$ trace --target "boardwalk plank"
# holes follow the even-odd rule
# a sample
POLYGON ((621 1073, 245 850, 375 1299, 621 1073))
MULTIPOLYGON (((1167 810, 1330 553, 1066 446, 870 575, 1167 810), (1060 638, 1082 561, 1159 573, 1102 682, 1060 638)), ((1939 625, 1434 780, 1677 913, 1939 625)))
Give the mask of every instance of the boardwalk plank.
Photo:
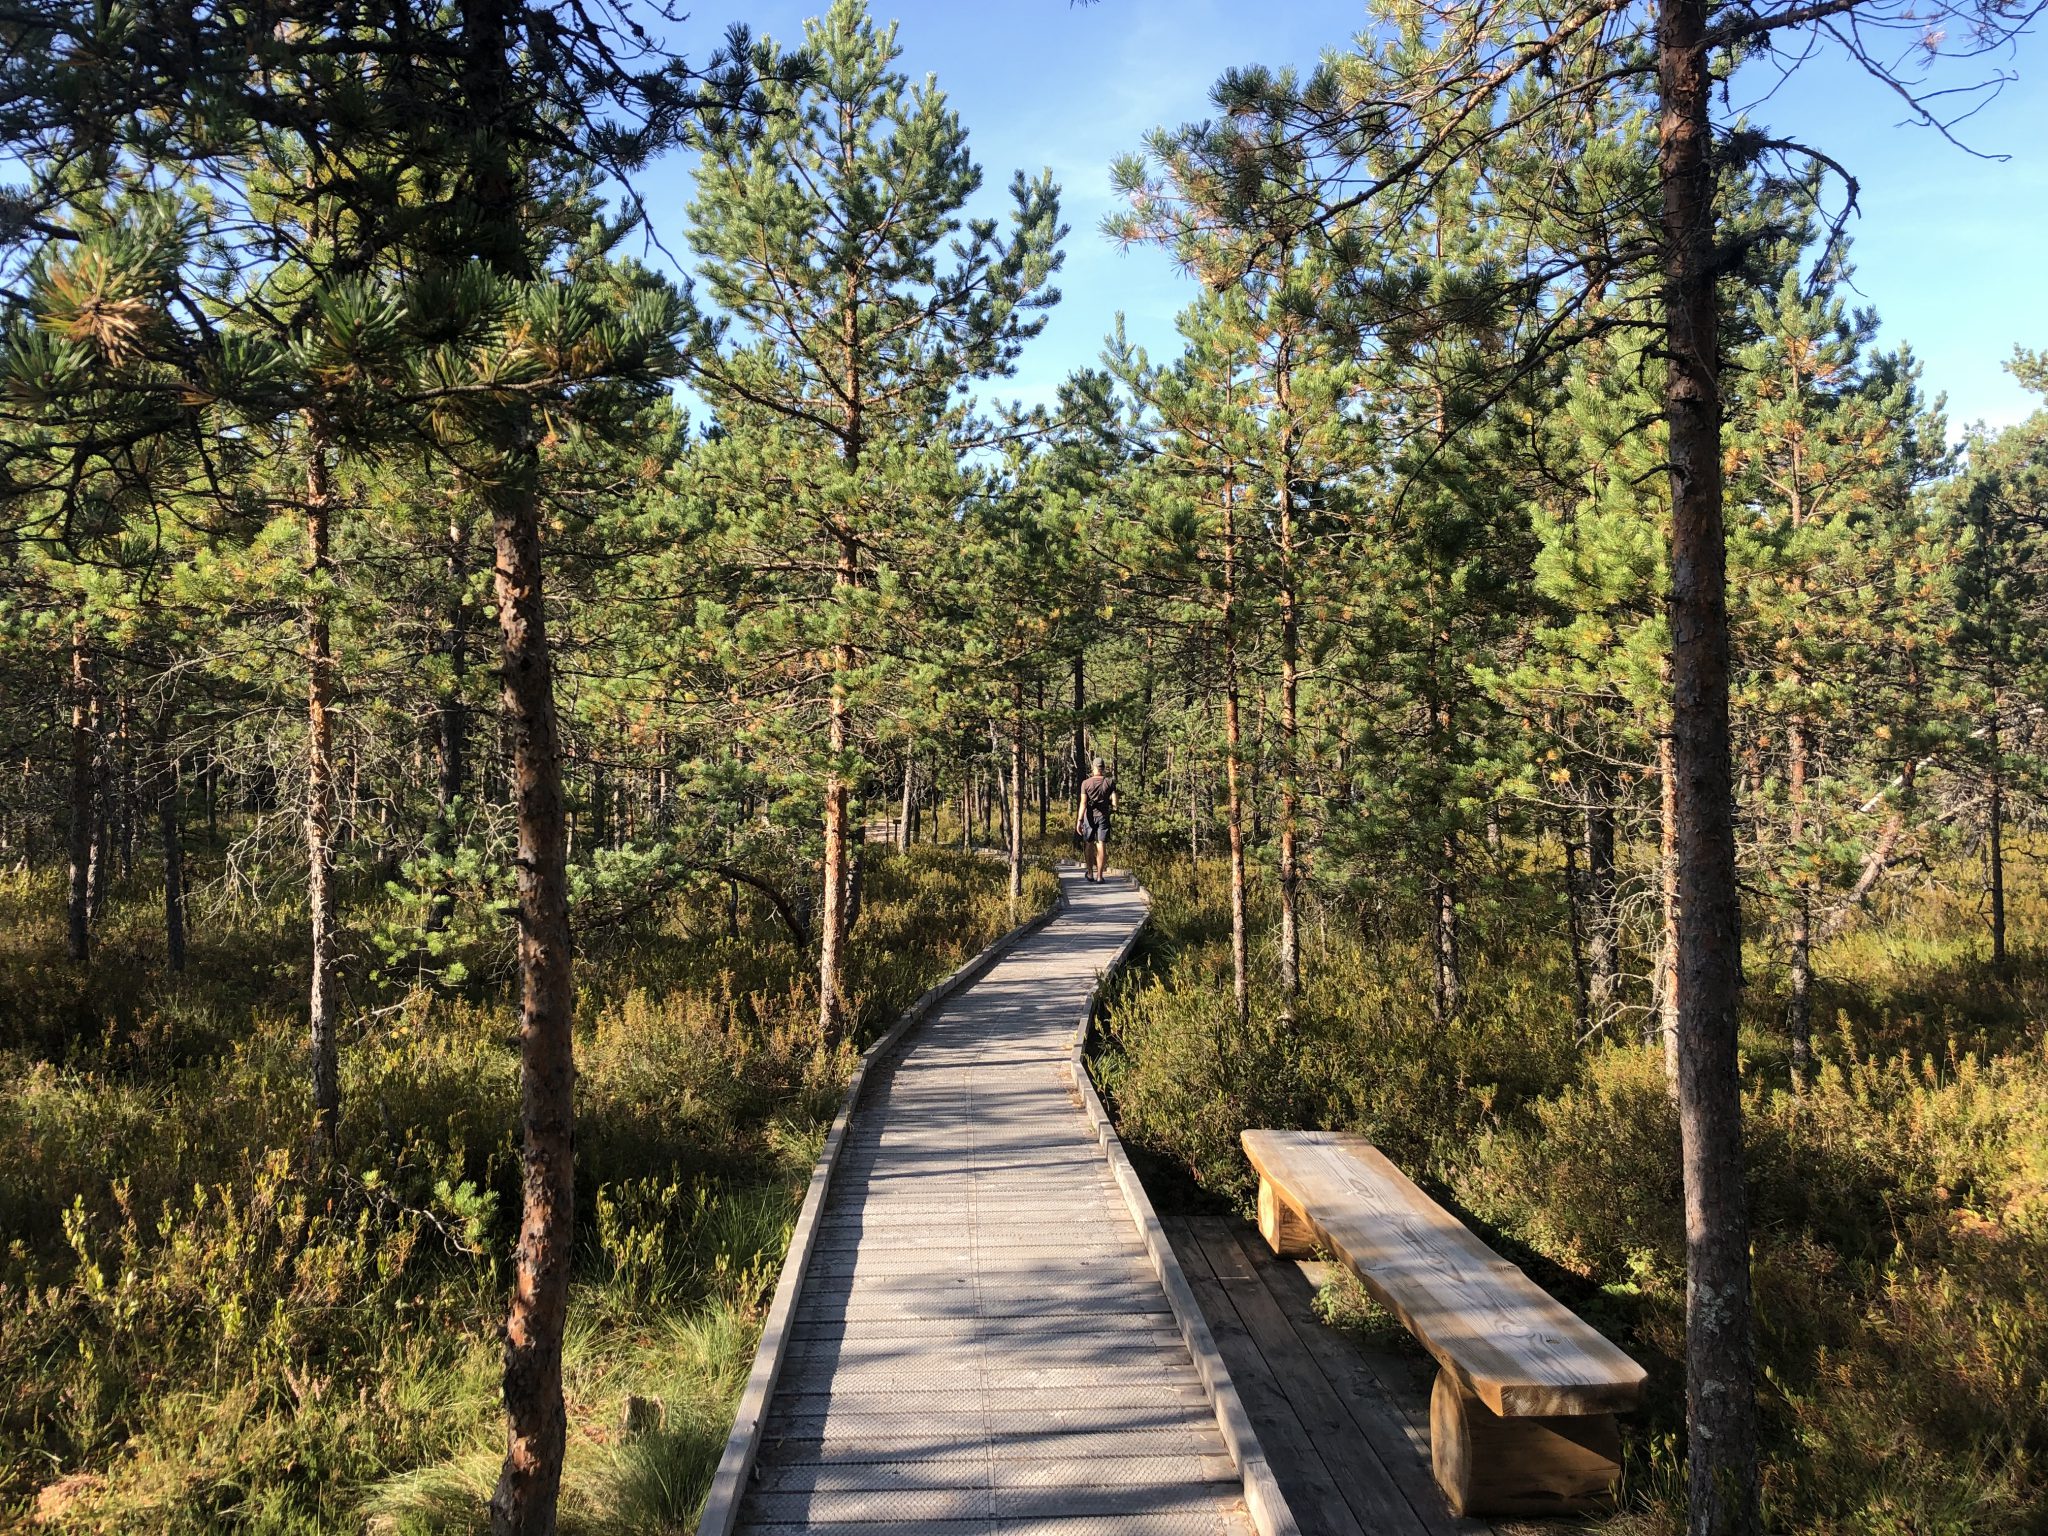
POLYGON ((894 1061, 878 1062, 853 1122, 823 1212, 739 1529, 752 1536, 814 1531, 989 1533, 1004 1536, 1252 1536, 1241 1487, 1158 1279, 1067 1075, 1071 1033, 1094 980, 1143 915, 1142 897, 1127 882, 1095 887, 1068 881, 1069 910, 1021 944, 915 1031, 894 1061))
POLYGON ((1325 1463, 1313 1439, 1274 1374, 1263 1363, 1256 1344, 1198 1240, 1185 1222, 1177 1221, 1168 1229, 1177 1253, 1214 1336, 1304 1536, 1367 1536, 1342 1495, 1335 1473, 1325 1463))

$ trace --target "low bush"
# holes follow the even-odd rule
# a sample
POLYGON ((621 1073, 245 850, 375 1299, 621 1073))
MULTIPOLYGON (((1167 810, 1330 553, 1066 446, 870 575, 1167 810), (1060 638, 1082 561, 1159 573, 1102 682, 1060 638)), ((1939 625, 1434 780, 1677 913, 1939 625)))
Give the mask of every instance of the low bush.
MULTIPOLYGON (((2002 971, 1989 966, 1967 901, 1934 884, 1897 897, 1817 953, 1818 994, 1832 1014, 1810 1081, 1793 1091, 1767 942, 1754 943, 1744 1018, 1745 1099, 1770 1529, 1840 1536, 1975 1536, 2048 1528, 2048 1052, 2042 1023, 2048 968, 2026 943, 2002 971)), ((1144 864, 1157 919, 1139 966, 1114 994, 1095 1066, 1127 1138, 1245 1210, 1254 1186, 1236 1138, 1247 1125, 1322 1126, 1360 1131, 1652 1370, 1649 1402, 1626 1420, 1626 1497, 1613 1530, 1656 1534, 1682 1528, 1684 1233, 1678 1126, 1660 1052, 1630 1040, 1579 1040, 1573 1021, 1570 960, 1548 888, 1535 881, 1466 925, 1467 1007, 1451 1022, 1435 1020, 1425 937, 1378 915, 1370 938, 1322 913, 1307 925, 1306 993, 1291 1029, 1279 1026, 1276 997, 1255 985, 1251 1025, 1240 1031, 1231 1004, 1226 891, 1221 870, 1181 858, 1144 864)), ((1253 900, 1254 974, 1270 975, 1271 910, 1253 900)), ((2048 909, 2018 900, 2014 929, 2031 940, 2048 929, 2048 909)))
MULTIPOLYGON (((116 892, 90 973, 64 963, 55 888, 16 877, 0 892, 0 1408, 0 1524, 27 1519, 52 1532, 257 1533, 477 1531, 503 1448, 496 1370, 518 1196, 515 1008, 486 986, 379 994, 365 975, 343 1047, 342 1165, 308 1167, 296 923, 267 909, 201 939, 182 978, 154 969, 148 891, 116 892)), ((812 960, 772 926, 675 901, 646 915, 637 934, 610 935, 578 978, 578 1265, 566 1370, 572 1424, 562 1519, 566 1532, 685 1531, 708 1486, 804 1183, 854 1055, 817 1048, 812 960)), ((872 1030, 1011 923, 1000 866, 973 856, 922 849, 872 861, 849 969, 862 1027, 872 1030)), ((1042 907, 1056 882, 1034 870, 1026 898, 1042 907)))

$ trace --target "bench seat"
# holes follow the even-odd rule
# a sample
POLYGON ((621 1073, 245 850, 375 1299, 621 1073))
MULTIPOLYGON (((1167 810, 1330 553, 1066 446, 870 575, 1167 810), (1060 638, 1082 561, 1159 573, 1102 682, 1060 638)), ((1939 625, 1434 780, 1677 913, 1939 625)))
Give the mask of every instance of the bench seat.
POLYGON ((1639 1403, 1646 1374, 1641 1366, 1498 1255, 1421 1190, 1364 1138, 1344 1133, 1254 1130, 1243 1133, 1244 1150, 1260 1178, 1260 1230, 1277 1253, 1302 1257, 1324 1248, 1354 1272, 1369 1292, 1405 1325, 1442 1368, 1432 1400, 1432 1447, 1437 1476, 1459 1513, 1556 1513, 1596 1507, 1609 1497, 1619 1470, 1619 1434, 1612 1415, 1639 1403))

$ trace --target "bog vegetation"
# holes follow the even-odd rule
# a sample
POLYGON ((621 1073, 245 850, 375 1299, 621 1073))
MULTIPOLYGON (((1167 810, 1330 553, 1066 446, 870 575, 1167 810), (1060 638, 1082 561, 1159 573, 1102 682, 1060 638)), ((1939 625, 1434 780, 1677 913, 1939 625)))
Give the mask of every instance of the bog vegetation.
MULTIPOLYGON (((1040 407, 1000 399, 1051 306, 1069 231, 1047 174, 986 186, 959 115, 861 0, 836 0, 798 36, 679 52, 689 25, 619 4, 115 5, 28 0, 0 22, 0 739, 0 1517, 78 1531, 688 1530, 705 1486, 800 1183, 856 1048, 934 977, 1052 895, 1042 867, 1095 755, 1115 769, 1121 839, 1160 902, 1146 963, 1117 999, 1100 1071, 1132 1138, 1223 1200, 1246 1193, 1235 1133, 1253 1123, 1361 1128, 1653 1366, 1654 1406, 1632 1426, 1624 1527, 1915 1533, 2032 1529, 2048 1518, 2048 1137, 2038 856, 2048 737, 2048 417, 1953 432, 1934 381, 1855 299, 1837 159, 1718 115, 1729 72, 1830 39, 1943 127, 1945 55, 1971 71, 2035 19, 2027 3, 1374 5, 1316 69, 1232 71, 1204 121, 1118 146, 1111 239, 1164 247, 1189 279, 1176 345, 1156 356, 1119 330, 1040 407), (649 209, 633 190, 664 153, 694 170, 688 202, 649 209), (1875 44, 1902 26, 1917 38, 1912 72, 1875 44)), ((2016 345, 2009 367, 2039 391, 2048 362, 2016 345)))

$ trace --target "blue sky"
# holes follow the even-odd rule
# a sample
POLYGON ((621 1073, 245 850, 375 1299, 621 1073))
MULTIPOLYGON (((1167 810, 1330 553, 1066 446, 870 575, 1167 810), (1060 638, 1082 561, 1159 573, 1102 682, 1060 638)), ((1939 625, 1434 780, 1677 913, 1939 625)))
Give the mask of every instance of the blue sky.
MULTIPOLYGON (((1327 48, 1344 44, 1364 21, 1358 0, 1105 0, 1087 7, 1054 0, 870 0, 877 17, 900 19, 901 68, 914 76, 933 73, 963 117, 993 212, 1013 171, 1053 170, 1072 232, 1059 284, 1066 296, 1001 393, 1040 402, 1072 368, 1093 362, 1119 309, 1134 338, 1161 355, 1175 347, 1172 318, 1193 291, 1161 253, 1117 250, 1098 230, 1111 205, 1108 166, 1152 128, 1207 116, 1209 87, 1226 66, 1310 64, 1327 48)), ((1924 363, 1929 388, 1947 393, 1952 427, 1980 417, 1995 426, 2018 420, 2036 404, 2000 367, 2015 344, 2048 345, 2048 38, 2033 35, 2008 62, 2023 78, 1964 129, 1975 148, 2011 156, 2002 163, 1972 158, 1924 129, 1900 125, 1900 102, 1836 58, 1818 57, 1782 86, 1757 70, 1737 82, 1738 105, 1763 97, 1753 115, 1776 132, 1824 147, 1862 179, 1861 216, 1851 224, 1859 301, 1880 310, 1885 344, 1909 341, 1924 363)), ((675 40, 690 54, 707 52, 729 20, 744 19, 758 32, 793 42, 824 0, 733 0, 722 13, 704 0, 675 40)), ((686 160, 658 166, 643 180, 656 232, 670 251, 686 256, 682 211, 690 183, 686 160)))

